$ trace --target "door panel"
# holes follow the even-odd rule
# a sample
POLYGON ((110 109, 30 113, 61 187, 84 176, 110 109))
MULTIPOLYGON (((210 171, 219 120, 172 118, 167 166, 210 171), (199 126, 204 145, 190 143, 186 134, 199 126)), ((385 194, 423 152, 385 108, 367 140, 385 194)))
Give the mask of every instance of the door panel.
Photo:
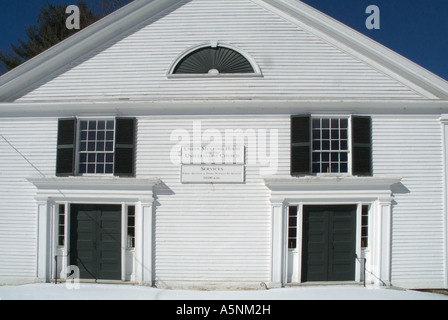
POLYGON ((329 242, 328 233, 328 219, 326 219, 327 213, 319 207, 308 207, 308 211, 304 212, 303 227, 303 260, 302 272, 305 277, 304 279, 302 275, 302 281, 320 281, 320 279, 325 278, 328 273, 328 240, 329 242))
POLYGON ((75 265, 79 267, 82 279, 90 279, 121 280, 121 205, 71 205, 71 219, 70 264, 75 265))
POLYGON ((102 279, 114 279, 118 280, 121 279, 121 206, 102 206, 101 215, 98 221, 100 225, 99 242, 98 256, 99 270, 99 277, 102 279))
POLYGON ((95 252, 92 248, 96 245, 96 219, 97 213, 94 205, 71 205, 71 221, 70 226, 71 230, 70 235, 71 235, 70 248, 70 264, 78 266, 81 274, 81 278, 86 279, 96 279, 96 257, 95 252))
POLYGON ((356 239, 356 206, 335 206, 330 216, 330 223, 331 229, 329 230, 331 243, 329 252, 330 254, 329 277, 329 281, 355 281, 355 271, 356 239))
POLYGON ((303 218, 303 236, 302 259, 302 281, 349 281, 355 279, 356 226, 356 206, 305 206, 303 218))

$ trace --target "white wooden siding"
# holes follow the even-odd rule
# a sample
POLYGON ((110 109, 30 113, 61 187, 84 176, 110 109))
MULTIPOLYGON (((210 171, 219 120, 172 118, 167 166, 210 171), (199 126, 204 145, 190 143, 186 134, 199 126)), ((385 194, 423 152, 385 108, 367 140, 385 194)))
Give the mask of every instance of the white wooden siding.
MULTIPOLYGON (((270 282, 270 236, 271 210, 268 191, 259 175, 259 165, 246 167, 246 184, 236 185, 181 185, 180 180, 180 166, 170 163, 170 150, 176 143, 169 140, 174 129, 185 129, 193 134, 193 121, 201 121, 203 133, 208 129, 219 129, 224 136, 226 129, 257 130, 277 130, 283 142, 279 153, 287 156, 279 161, 279 172, 289 173, 289 116, 228 116, 224 117, 147 117, 138 119, 137 164, 137 175, 141 178, 148 176, 160 178, 164 183, 155 190, 156 247, 156 279, 161 286, 164 282, 185 280, 238 282, 270 282)), ((1 119, 0 132, 8 141, 0 139, 0 169, 0 184, 0 278, 35 278, 37 253, 37 225, 35 189, 26 179, 32 177, 54 177, 56 156, 57 119, 1 119)))
POLYGON ((131 99, 221 99, 290 98, 309 99, 313 98, 326 99, 336 98, 353 99, 419 99, 424 97, 360 60, 350 55, 249 0, 188 0, 172 13, 151 21, 145 26, 138 26, 115 42, 94 50, 91 54, 72 64, 73 68, 22 97, 17 101, 106 100, 131 99), (216 78, 168 78, 167 73, 171 65, 184 51, 207 41, 218 41, 230 44, 249 53, 261 68, 264 77, 216 78))
POLYGON ((277 130, 282 141, 279 151, 283 158, 279 163, 279 173, 289 173, 289 116, 232 116, 220 117, 165 117, 141 118, 138 122, 138 146, 137 171, 139 175, 159 176, 165 184, 156 190, 156 280, 160 286, 173 281, 185 281, 264 282, 270 282, 271 210, 268 190, 259 175, 259 165, 246 165, 246 184, 219 185, 180 184, 180 165, 169 163, 170 151, 177 142, 169 142, 171 133, 175 129, 188 130, 192 136, 194 121, 201 121, 203 133, 209 129, 219 130, 224 135, 226 129, 256 130, 260 129, 277 130))
MULTIPOLYGON (((268 282, 270 278, 271 230, 271 217, 270 194, 259 174, 259 165, 247 165, 246 184, 218 185, 180 184, 180 166, 170 162, 170 150, 176 143, 169 140, 174 129, 183 129, 193 134, 193 121, 201 121, 202 131, 215 128, 224 134, 226 129, 257 130, 278 130, 279 142, 278 176, 289 175, 290 116, 286 115, 265 116, 163 116, 138 118, 137 156, 137 174, 138 178, 157 177, 163 182, 155 191, 155 276, 160 285, 176 281, 268 282)), ((392 243, 392 284, 410 287, 442 287, 444 279, 444 245, 442 128, 438 116, 373 115, 374 175, 388 174, 403 177, 401 185, 394 187, 392 243)), ((36 242, 37 224, 35 190, 26 179, 31 177, 54 176, 56 153, 57 119, 2 118, 0 125, 0 278, 35 278, 37 250, 36 242)))
POLYGON ((394 196, 392 219, 392 283, 397 286, 412 287, 444 287, 444 219, 443 196, 444 192, 443 177, 443 154, 442 129, 439 116, 389 116, 374 116, 373 121, 374 174, 389 174, 403 176, 402 185, 393 188, 394 196))
POLYGON ((54 175, 57 123, 53 120, 41 119, 37 121, 32 119, 8 119, 2 118, 0 122, 0 279, 13 278, 18 279, 35 278, 36 274, 37 244, 37 205, 34 199, 35 189, 26 179, 30 177, 38 177, 44 175, 54 175))

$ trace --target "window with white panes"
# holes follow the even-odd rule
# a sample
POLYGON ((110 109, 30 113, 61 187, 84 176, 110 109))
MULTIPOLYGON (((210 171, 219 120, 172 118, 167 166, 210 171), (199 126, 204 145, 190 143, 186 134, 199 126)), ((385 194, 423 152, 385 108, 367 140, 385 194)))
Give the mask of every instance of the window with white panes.
POLYGON ((373 176, 373 158, 372 154, 373 146, 372 142, 373 132, 372 119, 368 116, 359 116, 355 115, 343 117, 341 116, 323 116, 301 115, 293 115, 291 118, 291 175, 295 176, 325 174, 339 174, 357 176, 373 176))
POLYGON ((65 209, 65 205, 63 204, 59 205, 58 206, 58 246, 64 246, 65 244, 65 213, 66 215, 65 209))
POLYGON ((115 120, 81 120, 79 123, 79 132, 80 136, 79 141, 79 151, 78 174, 114 174, 114 161, 115 139, 115 120))
POLYGON ((361 242, 361 246, 362 248, 366 248, 368 247, 369 227, 369 206, 367 205, 363 205, 362 208, 362 225, 361 242))
POLYGON ((134 248, 135 246, 135 206, 128 206, 127 210, 128 218, 128 226, 127 224, 128 233, 127 244, 128 248, 134 248))
POLYGON ((312 173, 349 173, 349 122, 347 118, 312 118, 312 173))
POLYGON ((293 207, 289 207, 288 224, 288 248, 291 249, 296 249, 297 247, 297 238, 298 218, 298 208, 295 206, 291 206, 293 207))

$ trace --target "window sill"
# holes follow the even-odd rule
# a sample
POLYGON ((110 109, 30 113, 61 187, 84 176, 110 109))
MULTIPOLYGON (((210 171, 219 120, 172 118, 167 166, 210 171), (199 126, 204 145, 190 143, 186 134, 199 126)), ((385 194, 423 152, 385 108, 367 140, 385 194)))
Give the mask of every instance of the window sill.
POLYGON ((309 175, 311 176, 325 178, 327 177, 332 178, 341 178, 354 177, 354 176, 348 173, 316 173, 318 174, 309 175))
POLYGON ((217 79, 238 78, 263 78, 263 74, 259 73, 229 73, 227 74, 222 73, 218 74, 167 74, 167 78, 170 79, 189 79, 194 78, 213 79, 217 79))
POLYGON ((101 178, 105 177, 108 178, 112 178, 116 177, 112 174, 80 174, 76 176, 79 177, 83 177, 90 178, 95 177, 101 178))

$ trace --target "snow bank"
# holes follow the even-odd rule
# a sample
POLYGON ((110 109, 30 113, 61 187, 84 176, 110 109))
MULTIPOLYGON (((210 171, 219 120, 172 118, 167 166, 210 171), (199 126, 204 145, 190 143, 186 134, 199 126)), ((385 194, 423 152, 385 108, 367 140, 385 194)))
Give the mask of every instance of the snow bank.
POLYGON ((303 300, 448 300, 448 296, 405 290, 386 288, 353 286, 349 285, 341 286, 306 286, 254 291, 197 291, 167 290, 148 287, 125 285, 89 284, 81 283, 79 289, 68 289, 65 284, 34 284, 15 286, 6 286, 0 287, 0 300, 7 300, 183 300, 303 300))

